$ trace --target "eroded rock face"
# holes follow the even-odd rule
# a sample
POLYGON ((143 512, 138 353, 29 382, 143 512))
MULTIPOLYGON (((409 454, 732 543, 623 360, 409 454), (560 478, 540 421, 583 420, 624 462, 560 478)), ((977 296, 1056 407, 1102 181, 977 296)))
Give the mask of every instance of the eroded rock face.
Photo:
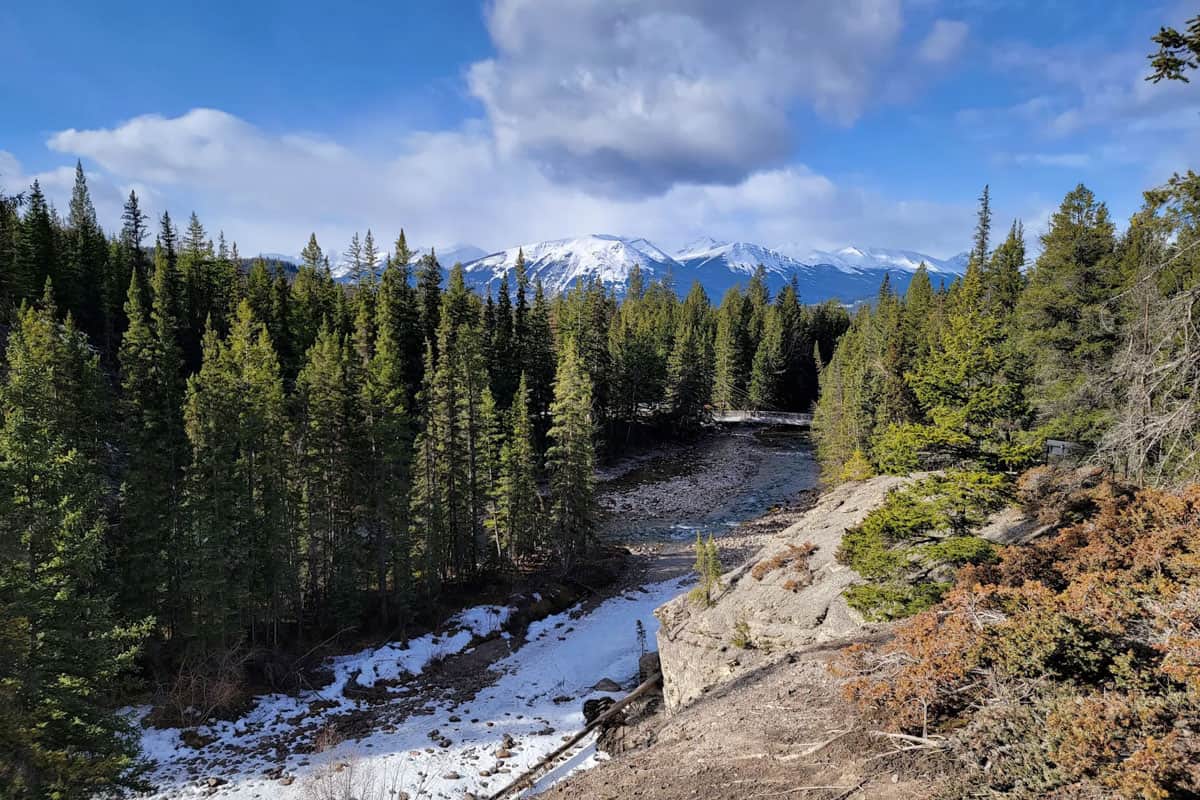
POLYGON ((882 504, 888 492, 907 483, 911 478, 880 476, 867 481, 842 485, 826 493, 799 521, 777 534, 748 562, 722 576, 722 589, 714 593, 712 606, 706 606, 681 595, 655 611, 661 625, 657 636, 664 680, 664 697, 668 711, 675 711, 717 685, 782 658, 799 647, 842 639, 873 628, 846 604, 841 592, 860 577, 853 570, 836 562, 835 555, 845 529, 860 524, 870 511, 882 504))

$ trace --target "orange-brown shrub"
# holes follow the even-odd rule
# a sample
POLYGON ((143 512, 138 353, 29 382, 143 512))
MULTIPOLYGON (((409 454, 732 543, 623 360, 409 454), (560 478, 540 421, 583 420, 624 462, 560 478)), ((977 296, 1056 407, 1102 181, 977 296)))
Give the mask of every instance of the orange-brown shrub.
POLYGON ((835 668, 846 677, 846 694, 885 727, 913 734, 940 733, 962 758, 973 796, 1152 799, 1200 795, 1200 486, 1177 494, 1153 490, 1105 489, 1090 487, 1096 505, 1089 517, 1040 542, 1001 549, 998 563, 963 568, 942 603, 905 623, 892 641, 878 649, 861 646, 850 649, 835 668))
POLYGON ((806 542, 801 545, 788 544, 785 549, 768 558, 761 559, 751 570, 751 575, 755 580, 760 581, 768 574, 789 564, 793 564, 796 571, 806 575, 809 571, 808 564, 808 557, 816 550, 816 546, 811 542, 806 542))

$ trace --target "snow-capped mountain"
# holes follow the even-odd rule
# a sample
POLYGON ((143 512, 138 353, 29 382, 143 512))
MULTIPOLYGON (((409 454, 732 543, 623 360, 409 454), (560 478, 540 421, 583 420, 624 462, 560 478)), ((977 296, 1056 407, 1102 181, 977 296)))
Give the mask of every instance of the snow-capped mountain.
POLYGON ((852 302, 874 297, 885 274, 890 274, 893 287, 902 292, 922 261, 931 272, 950 278, 965 271, 966 255, 943 260, 908 250, 847 247, 835 252, 809 251, 803 259, 790 255, 783 249, 774 249, 751 243, 719 241, 706 237, 683 248, 674 256, 682 265, 696 271, 695 279, 699 279, 715 302, 732 286, 745 283, 759 265, 763 266, 767 287, 774 293, 795 278, 803 299, 809 303, 834 298, 852 302))
POLYGON ((752 275, 758 265, 762 265, 767 273, 789 274, 805 264, 778 251, 760 245, 742 242, 721 242, 708 237, 682 249, 675 254, 676 260, 683 264, 701 269, 707 266, 717 265, 731 271, 752 275))
MULTIPOLYGON (((541 279, 546 292, 552 294, 567 290, 579 279, 599 278, 605 285, 623 291, 633 267, 638 264, 648 281, 663 277, 669 272, 674 273, 676 282, 682 267, 672 256, 645 239, 594 234, 584 237, 538 242, 493 253, 464 265, 466 281, 471 285, 482 288, 497 284, 506 272, 513 279, 518 253, 523 251, 529 280, 541 279)), ((438 255, 443 267, 448 264, 438 255)))
POLYGON ((956 275, 965 272, 968 254, 964 252, 948 259, 940 259, 913 251, 883 248, 864 248, 849 246, 833 252, 816 250, 802 251, 798 258, 805 263, 816 265, 831 265, 847 272, 858 270, 898 270, 914 273, 921 263, 925 263, 929 272, 956 275))
MULTIPOLYGON (((620 295, 624 293, 633 266, 639 265, 647 282, 670 276, 674 288, 683 296, 697 280, 715 304, 733 286, 745 286, 759 265, 764 268, 766 285, 773 295, 795 278, 803 301, 813 303, 833 299, 852 304, 875 297, 886 273, 896 291, 904 291, 920 263, 925 263, 935 284, 949 281, 966 271, 967 253, 944 259, 909 250, 853 246, 834 251, 813 250, 786 245, 774 248, 748 242, 726 242, 707 237, 694 241, 672 254, 646 239, 594 233, 587 236, 530 243, 491 253, 471 244, 458 244, 435 248, 438 261, 447 276, 454 265, 462 263, 467 284, 481 292, 495 291, 503 274, 514 282, 517 254, 523 250, 529 280, 540 279, 549 295, 566 291, 579 280, 597 278, 620 295)), ((350 265, 341 254, 331 250, 332 273, 338 281, 349 281, 350 265)), ((264 257, 299 264, 300 256, 268 252, 264 257)), ((429 251, 430 247, 414 247, 414 262, 429 251)))

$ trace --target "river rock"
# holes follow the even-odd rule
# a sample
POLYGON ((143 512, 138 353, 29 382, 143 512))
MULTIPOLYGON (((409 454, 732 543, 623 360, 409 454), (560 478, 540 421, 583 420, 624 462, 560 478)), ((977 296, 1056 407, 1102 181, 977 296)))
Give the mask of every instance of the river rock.
POLYGON ((622 688, 618 683, 608 678, 603 678, 591 688, 595 691, 613 693, 621 692, 622 688))
POLYGON ((781 659, 800 647, 841 639, 864 632, 869 626, 844 600, 842 591, 861 578, 851 568, 837 563, 835 555, 845 530, 861 523, 870 511, 882 504, 888 493, 913 479, 881 475, 866 481, 843 484, 828 492, 794 524, 772 537, 748 562, 721 576, 722 589, 714 594, 714 603, 707 607, 681 595, 655 610, 661 625, 657 635, 663 679, 664 698, 668 711, 675 711, 720 684, 781 659), (806 558, 795 558, 796 549, 810 546, 816 547, 806 558), (761 563, 765 566, 755 574, 754 567, 761 563))

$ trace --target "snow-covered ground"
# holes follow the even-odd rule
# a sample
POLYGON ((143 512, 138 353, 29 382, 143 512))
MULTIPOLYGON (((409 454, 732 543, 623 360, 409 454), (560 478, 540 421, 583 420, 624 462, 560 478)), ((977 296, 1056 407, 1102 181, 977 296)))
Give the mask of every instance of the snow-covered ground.
MULTIPOLYGON (((630 689, 635 683, 640 652, 636 626, 640 620, 651 643, 658 626, 652 610, 686 589, 690 579, 685 577, 630 590, 583 614, 578 607, 531 624, 520 649, 491 666, 496 679, 468 701, 422 696, 417 676, 434 660, 467 650, 473 639, 501 630, 510 610, 492 605, 470 609, 457 616, 440 638, 430 635, 411 641, 406 649, 388 645, 331 660, 335 681, 320 691, 295 696, 271 695, 260 698, 255 708, 239 720, 201 728, 198 733, 215 741, 198 750, 185 745, 178 729, 145 728, 141 742, 146 755, 156 763, 149 777, 157 799, 211 795, 236 799, 357 797, 363 800, 397 800, 403 791, 411 798, 463 798, 470 793, 486 796, 502 787, 583 727, 582 703, 597 682, 607 677, 630 689), (355 676, 360 687, 406 678, 412 685, 392 690, 409 702, 395 720, 374 715, 375 726, 360 738, 311 753, 294 752, 284 743, 295 742, 294 731, 300 726, 316 735, 324 721, 374 707, 345 697, 342 689, 355 676)), ((534 788, 542 789, 574 770, 592 766, 599 757, 589 739, 534 788)))

